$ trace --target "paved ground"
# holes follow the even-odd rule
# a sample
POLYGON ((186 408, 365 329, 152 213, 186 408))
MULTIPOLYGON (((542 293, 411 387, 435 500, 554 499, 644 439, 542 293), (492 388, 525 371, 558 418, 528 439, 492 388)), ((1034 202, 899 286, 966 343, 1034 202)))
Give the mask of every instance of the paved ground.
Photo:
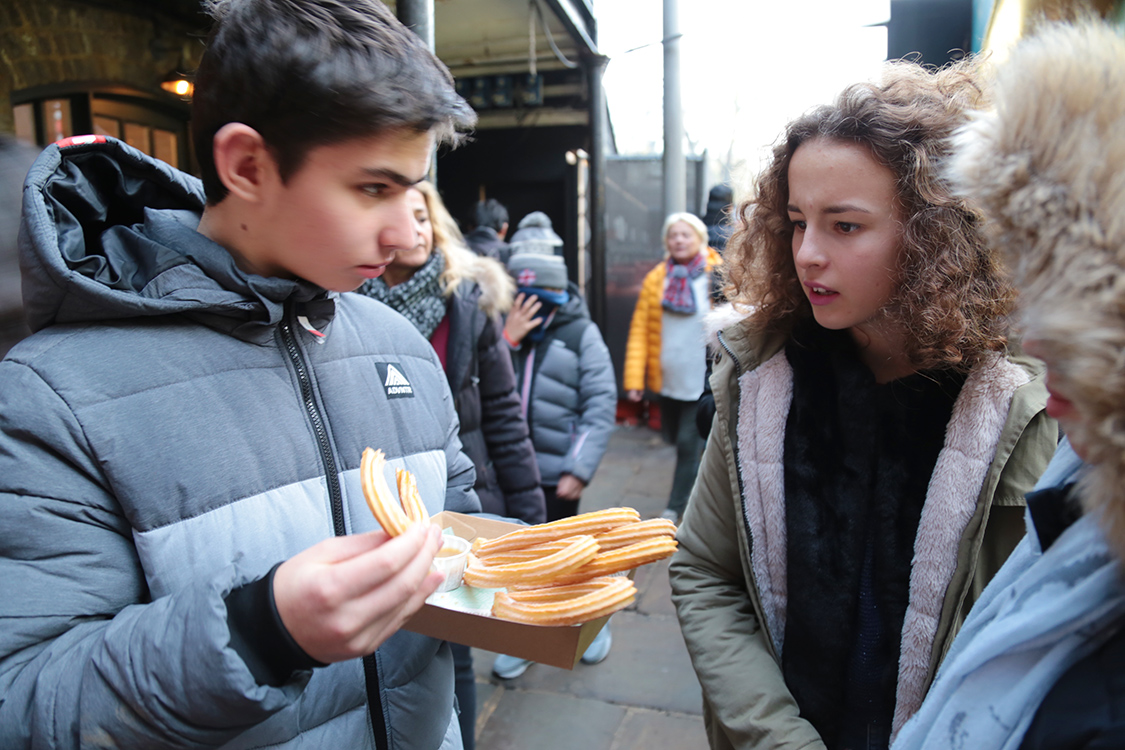
MULTIPOLYGON (((639 593, 636 604, 612 617, 613 647, 606 661, 592 667, 579 663, 573 671, 535 664, 523 676, 507 682, 490 675, 494 653, 474 649, 478 697, 477 750, 703 750, 707 747, 701 715, 699 687, 684 646, 670 600, 666 561, 639 568, 636 578, 639 593)), ((581 512, 616 506, 635 507, 643 517, 656 517, 665 507, 674 467, 674 449, 662 443, 658 434, 647 428, 619 427, 611 439, 609 450, 593 482, 583 494, 581 512)))

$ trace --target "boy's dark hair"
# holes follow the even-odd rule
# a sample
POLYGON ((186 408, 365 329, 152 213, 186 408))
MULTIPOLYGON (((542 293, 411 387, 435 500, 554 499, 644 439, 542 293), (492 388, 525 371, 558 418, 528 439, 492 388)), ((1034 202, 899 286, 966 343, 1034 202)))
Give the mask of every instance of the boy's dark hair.
POLYGON ((456 92, 449 71, 412 31, 403 26, 379 0, 210 0, 205 5, 216 20, 196 75, 192 119, 192 135, 208 201, 215 205, 228 194, 216 171, 213 155, 213 135, 227 123, 242 122, 260 132, 275 157, 283 180, 297 172, 310 149, 395 128, 434 133, 438 143, 456 143, 460 132, 473 126, 476 114, 456 92))
POLYGON ((478 201, 474 208, 473 223, 475 227, 488 227, 496 231, 500 231, 504 224, 509 222, 509 214, 505 207, 495 199, 489 199, 484 201, 478 201))

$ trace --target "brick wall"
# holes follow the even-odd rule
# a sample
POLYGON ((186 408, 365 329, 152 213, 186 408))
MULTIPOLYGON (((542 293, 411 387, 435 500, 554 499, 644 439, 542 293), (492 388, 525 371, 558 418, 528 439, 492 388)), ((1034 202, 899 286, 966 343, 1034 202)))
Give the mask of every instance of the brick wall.
POLYGON ((124 84, 147 90, 155 89, 163 77, 175 68, 194 69, 203 50, 202 37, 208 20, 200 14, 198 27, 161 13, 159 0, 150 0, 147 7, 126 1, 102 0, 87 3, 76 0, 3 0, 0 4, 0 132, 14 133, 11 93, 36 86, 69 82, 97 81, 124 84))

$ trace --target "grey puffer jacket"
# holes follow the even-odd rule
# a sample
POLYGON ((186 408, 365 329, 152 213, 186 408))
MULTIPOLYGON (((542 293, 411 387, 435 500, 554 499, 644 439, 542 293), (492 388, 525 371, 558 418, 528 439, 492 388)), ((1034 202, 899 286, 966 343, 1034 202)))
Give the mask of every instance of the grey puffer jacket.
POLYGON ((107 139, 46 150, 31 171, 25 191, 22 245, 25 295, 32 334, 0 361, 0 747, 449 748, 460 748, 452 698, 453 666, 448 644, 400 630, 369 658, 291 672, 277 687, 258 680, 231 642, 226 596, 265 577, 273 566, 327 537, 377 529, 360 489, 359 462, 364 446, 382 447, 393 466, 412 469, 430 510, 477 511, 471 464, 459 450, 458 425, 444 373, 432 348, 405 319, 377 302, 354 295, 335 296, 308 283, 242 273, 225 250, 194 231, 205 199, 199 182, 122 144, 107 139), (409 382, 409 393, 385 387, 390 365, 409 382), (327 336, 318 339, 299 325, 299 315, 327 336))
POLYGON ((548 326, 545 337, 537 343, 525 338, 518 349, 511 352, 521 393, 527 404, 527 415, 543 485, 556 486, 562 474, 571 474, 586 484, 590 482, 605 453, 615 423, 617 387, 610 355, 598 328, 592 321, 576 286, 570 284, 570 300, 558 310, 548 326))

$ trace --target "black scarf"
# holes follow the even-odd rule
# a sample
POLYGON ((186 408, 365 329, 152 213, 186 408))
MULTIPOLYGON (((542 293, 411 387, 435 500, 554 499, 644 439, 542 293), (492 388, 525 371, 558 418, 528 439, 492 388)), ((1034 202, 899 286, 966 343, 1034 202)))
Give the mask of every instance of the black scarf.
POLYGON ((787 532, 788 601, 782 666, 786 683, 798 703, 802 716, 813 724, 830 750, 887 747, 895 701, 902 626, 909 597, 909 580, 916 534, 929 482, 964 375, 949 371, 918 373, 880 386, 860 360, 849 333, 825 330, 811 323, 796 332, 785 353, 794 371, 792 406, 787 420, 784 447, 784 476, 787 532))
POLYGON ((445 265, 443 254, 435 249, 428 260, 408 280, 390 288, 381 277, 367 281, 356 291, 383 302, 409 319, 426 339, 430 338, 447 313, 447 303, 440 281, 445 265))

